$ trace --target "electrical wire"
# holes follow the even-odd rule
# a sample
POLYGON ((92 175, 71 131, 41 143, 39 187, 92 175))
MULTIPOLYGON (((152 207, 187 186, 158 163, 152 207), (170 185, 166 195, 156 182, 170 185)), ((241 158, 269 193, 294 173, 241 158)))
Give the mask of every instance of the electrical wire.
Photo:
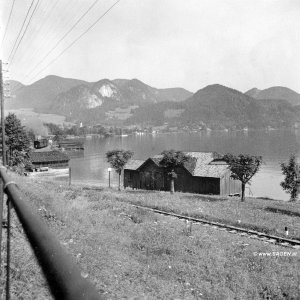
POLYGON ((13 1, 10 11, 8 20, 6 25, 4 34, 3 38, 1 42, 1 48, 2 46, 6 36, 8 27, 10 22, 13 10, 15 2, 15 0, 13 0, 13 1))
MULTIPOLYGON (((36 58, 39 48, 36 48, 33 52, 32 49, 32 44, 33 39, 29 37, 27 37, 26 41, 27 48, 23 43, 23 48, 25 48, 26 49, 22 56, 18 62, 18 66, 22 65, 24 60, 24 62, 32 63, 30 62, 35 58, 36 58)), ((47 6, 43 9, 45 13, 39 18, 43 20, 42 24, 36 28, 35 27, 35 31, 32 34, 33 37, 39 34, 45 26, 45 24, 48 24, 47 21, 52 13, 59 2, 59 0, 54 1, 49 5, 50 2, 46 2, 47 6), (48 7, 50 7, 49 11, 48 7)), ((46 34, 42 34, 44 35, 42 36, 44 40, 48 40, 48 36, 46 34)), ((47 33, 50 30, 46 30, 47 33)), ((16 64, 13 65, 16 67, 16 64)), ((40 42, 43 43, 43 41, 40 42)))
POLYGON ((53 63, 59 58, 69 49, 82 37, 98 23, 101 19, 113 9, 113 7, 117 5, 121 0, 118 0, 105 11, 95 22, 91 25, 81 34, 67 47, 62 51, 52 60, 43 68, 36 74, 31 79, 31 80, 35 79, 38 75, 53 63))
MULTIPOLYGON (((38 27, 38 31, 31 32, 31 35, 26 38, 26 43, 27 47, 23 44, 22 44, 25 49, 25 53, 15 63, 12 69, 20 70, 22 69, 29 70, 32 65, 32 61, 34 62, 43 55, 39 55, 42 49, 48 50, 59 37, 59 35, 55 33, 55 26, 60 29, 61 28, 67 28, 73 23, 76 18, 72 18, 72 15, 68 14, 71 18, 64 16, 63 19, 60 13, 54 14, 54 19, 52 20, 48 17, 52 14, 48 12, 47 17, 43 18, 43 25, 38 27), (32 52, 32 46, 35 41, 39 41, 38 46, 32 52), (45 29, 41 32, 42 27, 45 29), (22 67, 25 65, 30 67, 22 67), (31 50, 30 54, 27 52, 31 50), (47 22, 48 18, 50 20, 47 22)), ((80 12, 83 10, 82 1, 73 3, 69 1, 63 1, 57 0, 51 8, 52 11, 56 7, 55 12, 62 12, 76 11, 80 12), (56 6, 58 5, 62 6, 59 8, 56 6), (78 4, 82 4, 79 7, 78 4)), ((23 75, 24 80, 29 76, 23 75)), ((56 31, 61 33, 61 30, 56 31)), ((48 7, 49 5, 45 6, 48 7)))
POLYGON ((31 15, 24 31, 22 35, 20 40, 19 40, 18 44, 10 61, 10 66, 12 65, 13 61, 14 58, 25 35, 30 24, 34 14, 35 14, 35 13, 40 2, 40 0, 39 0, 36 2, 36 6, 35 6, 33 11, 31 15))
POLYGON ((8 61, 10 59, 11 55, 12 54, 14 50, 18 40, 20 36, 25 24, 30 11, 33 5, 34 1, 35 0, 32 0, 32 1, 29 8, 28 9, 24 20, 21 28, 14 43, 13 47, 8 57, 8 61))
MULTIPOLYGON (((34 66, 32 62, 36 62, 41 56, 42 58, 43 53, 47 51, 60 36, 61 30, 58 30, 59 34, 55 34, 55 26, 59 28, 68 28, 69 24, 73 24, 74 18, 68 18, 64 15, 63 19, 60 13, 54 14, 53 20, 50 19, 50 13, 48 13, 47 17, 43 18, 43 23, 34 34, 32 34, 30 40, 26 39, 28 46, 24 56, 23 57, 23 61, 29 66, 24 70, 28 70, 34 66), (37 48, 36 46, 33 52, 31 46, 35 41, 39 41, 37 48), (28 56, 27 53, 31 50, 30 54, 28 56), (50 20, 50 22, 46 22, 50 20), (45 49, 45 51, 42 50, 45 49)), ((51 9, 52 11, 56 7, 55 12, 67 12, 71 11, 70 6, 72 6, 72 10, 81 12, 83 10, 79 7, 77 8, 78 2, 72 3, 69 1, 57 1, 51 9), (61 8, 56 8, 58 4, 62 3, 68 4, 61 8)), ((26 78, 28 76, 22 75, 26 78)))
POLYGON ((26 76, 28 76, 33 73, 40 64, 41 63, 50 55, 65 38, 71 33, 78 24, 99 1, 100 0, 97 0, 93 2, 93 3, 85 12, 73 25, 59 40, 47 53, 33 68, 26 76))

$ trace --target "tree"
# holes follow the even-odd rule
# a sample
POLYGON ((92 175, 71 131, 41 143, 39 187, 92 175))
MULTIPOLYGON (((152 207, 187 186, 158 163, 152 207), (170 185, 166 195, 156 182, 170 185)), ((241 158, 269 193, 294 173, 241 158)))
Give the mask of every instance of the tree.
POLYGON ((106 157, 108 162, 111 166, 117 172, 119 176, 119 182, 118 189, 121 190, 120 185, 120 183, 121 173, 128 161, 130 160, 134 153, 132 151, 126 150, 114 150, 106 152, 106 157))
POLYGON ((20 151, 28 152, 30 149, 30 140, 28 136, 24 126, 22 126, 21 121, 17 118, 15 114, 11 113, 9 113, 9 114, 5 119, 5 125, 6 143, 8 150, 12 152, 16 150, 22 152, 20 151))
POLYGON ((48 129, 49 133, 53 135, 61 135, 63 134, 63 130, 56 124, 52 123, 46 123, 42 124, 45 125, 48 129))
POLYGON ((65 137, 65 133, 63 129, 58 126, 57 124, 51 123, 45 123, 43 124, 47 127, 50 134, 55 135, 55 138, 54 136, 53 140, 58 142, 64 138, 65 137))
POLYGON ((296 201, 298 197, 300 185, 300 165, 298 164, 297 164, 295 155, 291 155, 291 156, 288 163, 280 163, 282 172, 285 177, 284 181, 280 183, 281 187, 288 193, 290 194, 290 201, 296 201))
POLYGON ((30 140, 24 126, 22 126, 21 121, 17 118, 15 114, 11 113, 5 118, 5 143, 7 147, 8 159, 8 165, 15 170, 19 171, 24 169, 26 165, 30 164, 28 154, 30 150, 30 140))
POLYGON ((229 167, 231 171, 232 172, 231 177, 236 180, 240 180, 242 184, 242 190, 241 201, 243 202, 245 199, 245 185, 250 182, 251 178, 257 173, 262 163, 262 157, 260 156, 254 156, 246 154, 241 154, 237 156, 230 154, 226 154, 223 158, 229 165, 229 167))
POLYGON ((170 185, 170 193, 173 194, 175 190, 174 183, 174 182, 177 177, 177 173, 176 175, 175 169, 184 165, 184 163, 188 161, 190 157, 191 156, 186 155, 181 151, 170 150, 166 150, 161 153, 162 157, 163 155, 162 159, 159 164, 167 169, 168 173, 169 176, 171 180, 170 185))
POLYGON ((33 166, 29 158, 28 153, 22 151, 14 150, 10 156, 8 161, 8 165, 10 168, 12 170, 22 175, 22 173, 23 175, 25 170, 32 170, 33 168, 33 166))

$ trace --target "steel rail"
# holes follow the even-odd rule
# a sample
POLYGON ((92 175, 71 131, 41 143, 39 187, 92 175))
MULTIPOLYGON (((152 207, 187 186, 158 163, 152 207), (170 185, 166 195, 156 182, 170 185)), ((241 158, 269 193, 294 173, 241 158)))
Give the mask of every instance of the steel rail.
POLYGON ((88 281, 82 277, 79 269, 72 257, 66 253, 55 236, 55 235, 51 233, 45 224, 37 215, 33 213, 31 208, 26 203, 26 199, 23 198, 21 191, 14 182, 10 181, 5 167, 0 167, 0 175, 3 181, 4 187, 4 191, 7 195, 10 201, 12 208, 14 208, 26 235, 36 256, 49 285, 51 293, 55 299, 78 300, 84 300, 105 299, 103 295, 98 294, 94 286, 88 281))
POLYGON ((209 221, 204 219, 187 216, 174 213, 161 210, 158 209, 145 206, 137 205, 131 203, 132 206, 139 208, 152 211, 156 213, 168 216, 177 217, 175 218, 182 219, 192 221, 197 223, 201 223, 226 229, 231 230, 238 232, 246 233, 250 235, 254 235, 260 238, 264 237, 265 238, 276 240, 279 243, 287 243, 290 245, 296 246, 300 246, 300 240, 290 239, 282 237, 271 235, 253 230, 243 228, 225 224, 223 223, 213 221, 209 221))

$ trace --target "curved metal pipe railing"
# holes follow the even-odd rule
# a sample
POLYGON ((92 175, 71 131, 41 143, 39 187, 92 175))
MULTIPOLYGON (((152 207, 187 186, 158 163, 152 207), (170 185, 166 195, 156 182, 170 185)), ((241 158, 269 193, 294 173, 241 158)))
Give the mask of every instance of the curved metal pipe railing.
MULTIPOLYGON (((53 233, 51 233, 45 224, 32 210, 26 203, 26 199, 22 196, 22 192, 15 183, 11 181, 7 174, 6 168, 0 167, 0 176, 3 182, 3 189, 8 197, 8 218, 9 216, 9 206, 11 206, 15 211, 39 263, 46 278, 54 299, 78 300, 97 299, 104 299, 104 297, 98 294, 94 286, 87 280, 82 277, 79 269, 76 263, 71 256, 66 253, 53 233)), ((7 291, 7 299, 9 299, 9 291, 7 291)), ((8 276, 9 277, 9 263, 8 265, 8 276)), ((9 278, 7 279, 9 284, 9 278)), ((9 289, 9 285, 6 287, 9 289)))

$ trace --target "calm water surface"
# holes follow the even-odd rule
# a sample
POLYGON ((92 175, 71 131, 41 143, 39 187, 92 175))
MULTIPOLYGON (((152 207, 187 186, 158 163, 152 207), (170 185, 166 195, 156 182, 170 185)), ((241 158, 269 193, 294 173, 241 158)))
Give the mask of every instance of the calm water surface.
MULTIPOLYGON (((135 159, 145 159, 168 149, 173 149, 187 151, 214 151, 224 154, 228 152, 237 154, 244 153, 263 156, 264 163, 261 169, 253 179, 251 184, 250 189, 254 196, 260 196, 278 199, 288 200, 288 196, 279 185, 283 178, 279 163, 288 160, 290 154, 295 153, 298 159, 300 158, 300 131, 291 130, 281 131, 274 130, 269 132, 259 131, 237 132, 218 132, 182 133, 132 135, 125 137, 99 138, 87 139, 85 142, 85 148, 83 157, 75 158, 71 159, 70 164, 72 171, 72 181, 77 182, 83 182, 95 184, 108 184, 108 165, 105 160, 105 154, 108 150, 117 149, 129 149, 133 151, 135 159)), ((112 184, 117 184, 117 179, 116 174, 111 173, 112 184)), ((247 188, 247 195, 251 192, 247 188)))

